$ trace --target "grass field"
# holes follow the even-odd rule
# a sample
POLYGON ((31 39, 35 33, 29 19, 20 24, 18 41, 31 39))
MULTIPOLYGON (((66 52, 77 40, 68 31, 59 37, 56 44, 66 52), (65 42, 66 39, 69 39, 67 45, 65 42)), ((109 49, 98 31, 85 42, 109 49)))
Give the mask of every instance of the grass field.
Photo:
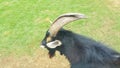
POLYGON ((73 23, 66 25, 65 28, 72 31, 86 36, 102 42, 106 44, 113 49, 119 52, 120 52, 120 1, 118 0, 69 0, 21 0, 0 0, 0 68, 49 68, 69 68, 69 64, 65 57, 64 56, 60 56, 58 52, 57 51, 56 57, 52 58, 54 59, 49 59, 47 54, 48 50, 40 48, 40 43, 44 36, 46 31, 49 27, 50 25, 49 21, 54 21, 55 18, 61 14, 69 12, 75 12, 84 13, 87 17, 88 15, 88 19, 77 21, 73 23))

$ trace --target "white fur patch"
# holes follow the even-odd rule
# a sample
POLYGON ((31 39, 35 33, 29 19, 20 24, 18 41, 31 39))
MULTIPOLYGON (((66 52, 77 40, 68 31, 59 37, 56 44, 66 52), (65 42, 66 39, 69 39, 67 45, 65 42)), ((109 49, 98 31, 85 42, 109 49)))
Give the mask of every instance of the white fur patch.
POLYGON ((62 45, 61 41, 57 40, 47 43, 47 45, 48 47, 53 49, 54 48, 58 47, 58 46, 62 45))
POLYGON ((42 48, 45 48, 45 46, 43 45, 39 46, 42 48))

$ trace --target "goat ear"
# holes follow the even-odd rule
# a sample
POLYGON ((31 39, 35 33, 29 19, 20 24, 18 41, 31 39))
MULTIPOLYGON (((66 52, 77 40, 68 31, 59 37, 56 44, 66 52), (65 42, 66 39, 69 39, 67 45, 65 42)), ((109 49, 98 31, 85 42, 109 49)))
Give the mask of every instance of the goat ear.
POLYGON ((47 47, 52 48, 52 49, 62 45, 61 41, 57 40, 47 43, 47 47))

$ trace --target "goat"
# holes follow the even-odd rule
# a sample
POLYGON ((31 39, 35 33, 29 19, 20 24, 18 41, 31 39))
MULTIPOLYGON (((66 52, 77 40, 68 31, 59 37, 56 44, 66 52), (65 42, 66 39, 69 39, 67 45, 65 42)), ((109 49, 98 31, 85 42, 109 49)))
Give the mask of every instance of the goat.
POLYGON ((105 45, 90 38, 88 38, 82 35, 79 35, 68 30, 63 29, 62 27, 67 24, 71 22, 79 19, 83 19, 87 17, 83 14, 77 13, 67 13, 65 14, 64 14, 58 17, 52 24, 46 33, 46 35, 42 41, 42 47, 44 47, 48 49, 49 53, 49 57, 52 58, 55 54, 56 50, 60 52, 60 54, 66 56, 66 57, 70 63, 71 67, 72 68, 120 68, 120 53, 117 52, 105 46, 105 45))

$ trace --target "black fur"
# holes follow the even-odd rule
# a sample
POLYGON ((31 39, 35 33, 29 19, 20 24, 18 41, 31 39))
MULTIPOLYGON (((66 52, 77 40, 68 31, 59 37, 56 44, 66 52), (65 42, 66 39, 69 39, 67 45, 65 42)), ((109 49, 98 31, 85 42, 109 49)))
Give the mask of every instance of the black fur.
MULTIPOLYGON (((68 60, 69 60, 71 67, 72 68, 120 68, 120 54, 117 52, 107 47, 103 44, 101 43, 86 37, 84 37, 84 36, 73 33, 72 32, 67 30, 61 29, 56 36, 56 37, 53 38, 54 41, 56 39, 61 41, 62 43, 62 45, 54 49, 51 49, 46 46, 46 47, 49 51, 49 54, 53 56, 56 50, 60 51, 61 54, 65 55, 68 60)), ((47 34, 44 40, 42 41, 45 42, 47 36, 49 36, 49 35, 48 31, 47 34)), ((44 44, 45 46, 45 43, 44 44)))

